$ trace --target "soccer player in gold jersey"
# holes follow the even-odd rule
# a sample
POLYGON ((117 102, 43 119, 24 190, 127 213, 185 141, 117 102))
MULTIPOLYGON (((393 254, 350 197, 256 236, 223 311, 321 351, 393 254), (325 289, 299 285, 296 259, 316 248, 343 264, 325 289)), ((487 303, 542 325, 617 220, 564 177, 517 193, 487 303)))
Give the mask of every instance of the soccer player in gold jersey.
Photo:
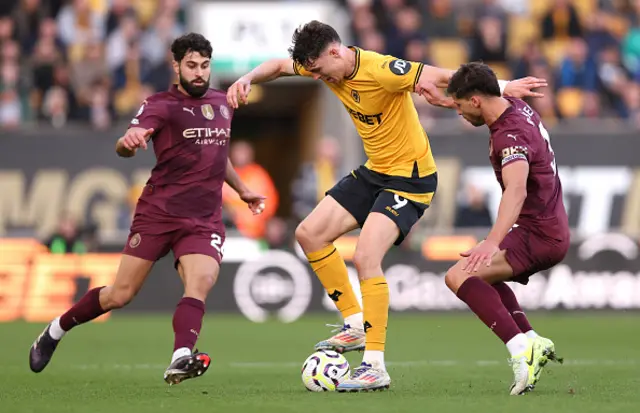
MULTIPOLYGON (((399 245, 430 204, 437 187, 437 171, 427 135, 421 125, 410 94, 414 92, 424 96, 431 104, 438 104, 443 96, 436 88, 446 88, 454 71, 426 65, 343 45, 337 32, 330 26, 313 20, 295 31, 289 58, 266 61, 236 81, 227 92, 228 103, 234 108, 246 102, 252 84, 267 82, 282 76, 301 75, 323 81, 343 103, 363 141, 367 162, 346 176, 327 192, 325 197, 296 230, 296 238, 306 255, 312 268, 343 317, 344 327, 333 336, 316 344, 316 349, 329 349, 341 352, 365 349, 363 363, 352 372, 352 376, 336 388, 340 391, 374 390, 388 388, 391 382, 384 360, 389 301, 389 290, 381 268, 383 257, 393 244, 399 245), (363 309, 359 305, 350 283, 345 263, 333 243, 339 237, 358 227, 362 228, 353 260, 360 279, 363 309)), ((503 92, 513 97, 538 96, 532 89, 547 85, 542 79, 526 78, 501 84, 503 92)))

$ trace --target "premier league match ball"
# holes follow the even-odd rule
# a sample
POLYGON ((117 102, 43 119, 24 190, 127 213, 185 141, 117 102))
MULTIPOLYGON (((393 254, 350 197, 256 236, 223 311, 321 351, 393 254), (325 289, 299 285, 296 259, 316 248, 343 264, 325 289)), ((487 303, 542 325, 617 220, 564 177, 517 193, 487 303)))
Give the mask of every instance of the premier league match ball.
POLYGON ((303 383, 308 390, 313 392, 334 391, 337 385, 346 379, 349 375, 350 368, 348 362, 344 356, 334 351, 326 350, 320 350, 309 356, 305 361, 302 368, 302 379, 303 383))

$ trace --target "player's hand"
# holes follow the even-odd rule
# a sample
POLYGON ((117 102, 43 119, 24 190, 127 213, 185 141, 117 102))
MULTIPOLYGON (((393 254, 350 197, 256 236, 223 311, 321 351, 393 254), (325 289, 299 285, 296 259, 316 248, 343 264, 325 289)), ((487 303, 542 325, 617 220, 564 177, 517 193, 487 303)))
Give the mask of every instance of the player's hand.
POLYGON ((262 195, 249 191, 245 191, 247 192, 239 193, 239 197, 245 202, 246 202, 249 208, 255 216, 261 214, 264 210, 265 206, 264 202, 266 199, 266 197, 262 195))
POLYGON ((431 105, 444 107, 447 108, 452 108, 455 106, 452 98, 444 95, 437 87, 434 83, 431 82, 419 81, 416 87, 416 92, 427 100, 431 105))
POLYGON ((237 109, 240 102, 248 105, 248 96, 251 90, 251 82, 243 77, 242 77, 229 87, 227 94, 227 102, 232 108, 237 109))
POLYGON ((532 90, 548 86, 547 80, 530 76, 512 81, 510 81, 505 88, 503 95, 521 99, 527 97, 534 97, 538 98, 545 97, 543 93, 535 92, 532 90))
POLYGON ((123 137, 121 137, 122 143, 125 148, 130 151, 134 151, 139 148, 147 149, 147 142, 148 140, 154 132, 153 128, 148 129, 140 128, 132 128, 127 131, 123 137))
POLYGON ((499 246, 491 241, 484 240, 471 249, 460 254, 462 257, 466 257, 463 264, 462 270, 470 273, 478 271, 481 265, 485 265, 488 267, 491 265, 493 256, 499 252, 499 246))

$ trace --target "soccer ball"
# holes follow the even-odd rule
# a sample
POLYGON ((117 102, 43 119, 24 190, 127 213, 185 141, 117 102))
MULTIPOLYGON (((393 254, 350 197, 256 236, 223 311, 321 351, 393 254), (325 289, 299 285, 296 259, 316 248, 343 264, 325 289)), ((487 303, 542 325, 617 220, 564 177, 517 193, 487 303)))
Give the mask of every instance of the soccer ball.
POLYGON ((334 351, 326 350, 320 350, 309 356, 305 361, 302 368, 302 380, 306 388, 310 391, 316 392, 329 391, 334 391, 337 385, 343 381, 348 377, 350 371, 348 362, 344 356, 334 351))

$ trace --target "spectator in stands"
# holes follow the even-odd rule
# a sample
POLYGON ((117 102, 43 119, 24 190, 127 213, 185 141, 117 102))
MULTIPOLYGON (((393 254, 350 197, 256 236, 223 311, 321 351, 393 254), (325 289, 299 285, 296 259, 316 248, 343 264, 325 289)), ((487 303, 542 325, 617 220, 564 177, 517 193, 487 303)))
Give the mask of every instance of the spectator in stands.
POLYGON ((299 222, 306 217, 315 207, 325 195, 325 192, 332 187, 343 174, 340 164, 340 148, 338 140, 331 136, 325 136, 318 142, 317 147, 314 153, 315 158, 309 162, 303 163, 297 177, 292 184, 293 212, 295 217, 299 222))
POLYGON ((486 202, 486 196, 481 190, 471 183, 467 183, 463 191, 460 196, 456 213, 455 223, 455 227, 460 228, 489 228, 494 224, 486 202))
POLYGON ((387 31, 387 40, 386 45, 388 54, 401 58, 405 58, 404 54, 408 44, 413 40, 418 39, 424 39, 424 36, 421 32, 421 17, 415 8, 405 7, 396 12, 394 18, 395 26, 387 31))
POLYGON ((253 190, 258 191, 267 198, 264 211, 259 215, 254 215, 244 202, 239 197, 237 193, 226 184, 223 188, 223 204, 231 216, 236 227, 242 235, 256 240, 264 236, 267 222, 274 216, 279 204, 278 192, 268 172, 254 160, 254 150, 250 143, 243 141, 236 141, 230 148, 230 158, 236 171, 244 183, 253 190))
POLYGON ((495 63, 502 63, 507 61, 506 55, 507 49, 506 30, 500 15, 496 14, 493 15, 486 13, 478 20, 472 43, 472 47, 471 60, 477 61, 480 60, 488 64, 495 63))
POLYGON ((112 0, 111 8, 109 10, 107 14, 106 21, 106 29, 105 34, 108 38, 120 25, 120 21, 128 15, 136 16, 136 12, 132 5, 132 0, 112 0))
MULTIPOLYGON (((579 103, 578 96, 583 105, 583 113, 588 116, 595 116, 598 112, 597 81, 597 67, 595 61, 588 53, 586 42, 580 38, 573 38, 570 43, 566 56, 561 63, 558 84, 559 93, 566 92, 570 92, 570 95, 565 93, 563 95, 577 97, 567 100, 566 104, 561 101, 559 104, 570 111, 579 103)), ((560 113, 566 113, 562 107, 560 113)))
POLYGON ((76 253, 77 254, 87 252, 87 245, 83 242, 77 220, 68 212, 63 214, 59 222, 57 230, 44 243, 48 248, 51 253, 58 254, 76 253))
POLYGON ((550 3, 550 9, 545 15, 542 20, 542 35, 543 39, 564 39, 583 36, 583 32, 577 11, 569 0, 555 0, 550 3))
POLYGON ((131 43, 138 40, 140 29, 135 13, 126 13, 120 18, 118 28, 113 31, 106 40, 106 62, 109 70, 114 71, 125 64, 131 43))
POLYGON ((19 83, 19 67, 16 61, 4 61, 0 66, 0 129, 16 128, 20 125, 24 114, 25 106, 21 98, 21 93, 19 83))
POLYGON ((262 241, 264 249, 289 249, 292 245, 292 238, 286 221, 279 217, 274 217, 266 223, 265 235, 262 241))
POLYGON ((140 96, 140 91, 143 86, 141 81, 151 70, 151 65, 147 60, 141 57, 140 47, 137 42, 133 41, 129 45, 126 60, 113 73, 113 87, 115 94, 114 106, 117 113, 122 116, 128 115, 137 109, 141 103, 140 96))
POLYGON ((457 13, 452 4, 452 0, 425 0, 420 3, 422 6, 421 13, 423 17, 421 30, 429 39, 436 38, 456 38, 459 36, 458 27, 458 18, 457 13))
POLYGON ((16 38, 27 55, 32 51, 38 38, 40 25, 50 14, 49 8, 47 3, 40 0, 22 0, 14 10, 11 17, 15 24, 16 38))
POLYGON ((598 54, 597 73, 599 83, 603 98, 609 102, 609 106, 615 109, 618 116, 625 118, 629 117, 627 102, 628 104, 628 92, 633 86, 622 66, 619 49, 616 44, 612 44, 602 49, 598 54))
POLYGON ((175 14, 167 11, 162 11, 156 18, 152 26, 142 35, 141 42, 142 55, 147 62, 153 67, 165 63, 166 52, 173 40, 184 33, 184 28, 177 22, 175 14))
POLYGON ((71 63, 71 74, 73 91, 78 101, 79 106, 84 109, 91 107, 96 84, 100 84, 105 83, 108 87, 110 75, 105 63, 102 43, 89 43, 83 50, 83 55, 81 60, 71 63))
POLYGON ((14 34, 15 28, 13 20, 8 16, 0 17, 0 43, 10 40, 14 39, 14 34))
POLYGON ((89 0, 74 0, 62 8, 57 18, 59 34, 62 41, 67 48, 71 60, 79 59, 82 53, 82 47, 88 43, 98 40, 103 40, 105 36, 105 16, 93 7, 98 4, 89 0))
POLYGON ((361 32, 359 36, 359 44, 363 49, 368 50, 374 51, 382 54, 386 53, 386 42, 384 37, 377 30, 371 30, 373 31, 361 32))

